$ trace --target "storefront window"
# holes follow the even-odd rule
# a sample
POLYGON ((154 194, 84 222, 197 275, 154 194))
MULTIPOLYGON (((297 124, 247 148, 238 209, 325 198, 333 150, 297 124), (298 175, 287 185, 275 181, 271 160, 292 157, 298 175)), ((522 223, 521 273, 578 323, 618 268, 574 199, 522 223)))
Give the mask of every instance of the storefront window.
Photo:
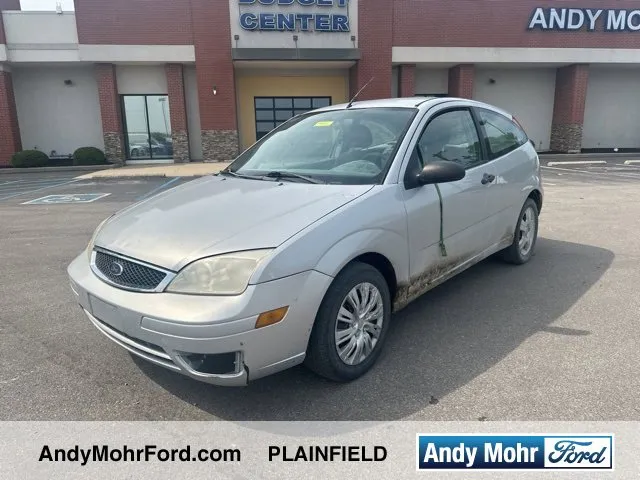
POLYGON ((331 105, 331 97, 255 97, 254 102, 255 107, 256 129, 256 139, 258 140, 275 128, 294 116, 307 112, 314 109, 325 107, 331 105))
POLYGON ((127 158, 132 160, 143 159, 167 159, 173 156, 168 95, 123 95, 122 99, 127 158))

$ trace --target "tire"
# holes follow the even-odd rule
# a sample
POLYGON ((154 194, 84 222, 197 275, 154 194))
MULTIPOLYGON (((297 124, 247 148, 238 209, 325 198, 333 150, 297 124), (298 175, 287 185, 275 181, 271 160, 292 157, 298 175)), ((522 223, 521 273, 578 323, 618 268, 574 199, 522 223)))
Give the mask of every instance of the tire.
MULTIPOLYGON (((336 277, 325 295, 317 314, 310 338, 305 363, 308 368, 321 376, 337 382, 348 382, 363 376, 376 362, 383 348, 387 336, 391 314, 391 298, 388 286, 384 277, 376 268, 364 263, 354 263, 345 269, 336 277), (379 295, 379 302, 372 303, 373 307, 368 314, 364 313, 362 319, 353 313, 355 304, 347 297, 355 291, 357 300, 363 297, 374 300, 376 289, 379 295), (339 320, 337 319, 344 302, 346 312, 354 319, 349 323, 343 320, 349 318, 343 311, 339 320), (357 350, 353 352, 351 365, 349 353, 353 348, 363 348, 359 356, 357 350), (371 324, 364 321, 367 317, 371 318, 371 324), (337 335, 345 338, 341 341, 337 340, 337 335), (345 358, 341 357, 340 350, 345 358)), ((359 303, 364 306, 369 302, 359 303)), ((367 312, 366 308, 360 312, 367 312)))
POLYGON ((519 215, 512 244, 501 252, 501 258, 508 263, 519 265, 526 263, 530 260, 534 253, 538 232, 538 209, 537 205, 533 199, 528 198, 525 202, 519 215), (522 241, 523 235, 530 235, 528 242, 522 241))

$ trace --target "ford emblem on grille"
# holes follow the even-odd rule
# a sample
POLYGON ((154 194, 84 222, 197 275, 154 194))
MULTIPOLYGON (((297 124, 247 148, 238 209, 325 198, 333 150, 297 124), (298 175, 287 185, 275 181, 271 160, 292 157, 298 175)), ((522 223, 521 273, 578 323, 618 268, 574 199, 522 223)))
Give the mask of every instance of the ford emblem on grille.
POLYGON ((123 274, 124 269, 123 265, 119 262, 118 261, 114 261, 110 264, 109 269, 110 273, 115 276, 119 276, 123 274))
POLYGON ((166 277, 167 273, 149 266, 144 265, 134 260, 129 260, 101 251, 96 251, 94 257, 95 264, 91 267, 97 275, 107 282, 126 289, 131 289, 143 291, 154 291, 166 277))

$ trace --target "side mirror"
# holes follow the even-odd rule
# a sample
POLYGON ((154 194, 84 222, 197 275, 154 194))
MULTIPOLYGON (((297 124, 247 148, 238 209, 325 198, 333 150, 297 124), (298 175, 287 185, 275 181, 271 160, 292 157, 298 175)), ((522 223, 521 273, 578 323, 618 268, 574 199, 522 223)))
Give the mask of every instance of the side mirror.
POLYGON ((465 169, 457 163, 449 161, 436 161, 426 165, 417 177, 417 183, 420 185, 424 185, 442 183, 446 183, 460 180, 464 178, 466 174, 465 169))

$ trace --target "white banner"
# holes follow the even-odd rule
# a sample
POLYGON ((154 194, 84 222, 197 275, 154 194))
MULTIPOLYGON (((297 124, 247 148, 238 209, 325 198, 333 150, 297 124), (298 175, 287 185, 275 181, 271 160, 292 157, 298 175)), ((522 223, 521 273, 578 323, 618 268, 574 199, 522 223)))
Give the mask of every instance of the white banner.
POLYGON ((399 422, 0 422, 0 479, 140 479, 299 479, 303 478, 380 480, 412 478, 447 479, 603 479, 638 479, 640 470, 640 422, 399 422), (573 456, 611 459, 612 470, 592 470, 597 464, 584 463, 579 471, 516 471, 485 471, 472 469, 473 461, 464 458, 466 466, 459 471, 450 471, 418 470, 418 442, 420 433, 430 439, 450 437, 446 439, 475 435, 485 439, 501 435, 527 439, 527 435, 557 435, 559 439, 611 435, 615 442, 610 450, 573 456))

